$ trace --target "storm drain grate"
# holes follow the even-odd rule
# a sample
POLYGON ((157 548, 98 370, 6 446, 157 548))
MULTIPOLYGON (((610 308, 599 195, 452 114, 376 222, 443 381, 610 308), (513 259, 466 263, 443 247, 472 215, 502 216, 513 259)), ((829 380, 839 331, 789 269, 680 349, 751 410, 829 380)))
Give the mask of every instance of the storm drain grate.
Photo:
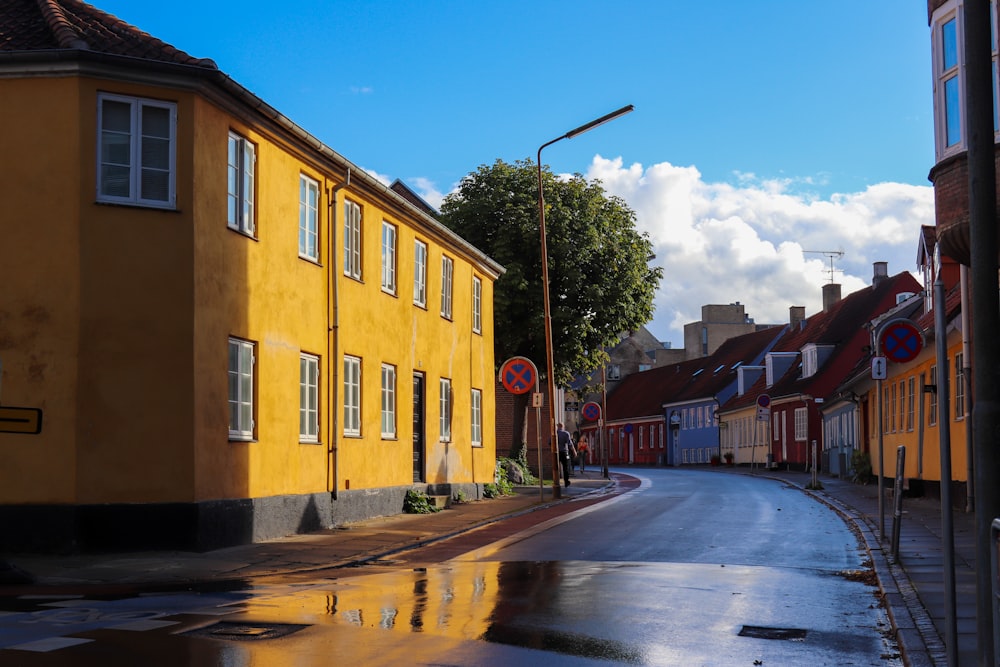
POLYGON ((231 622, 223 621, 184 633, 186 635, 204 637, 224 640, 247 641, 273 639, 287 636, 309 626, 298 624, 268 623, 231 622))
POLYGON ((764 639, 783 640, 789 640, 804 639, 808 631, 802 629, 788 628, 779 628, 759 626, 754 626, 744 625, 738 634, 740 636, 764 639))

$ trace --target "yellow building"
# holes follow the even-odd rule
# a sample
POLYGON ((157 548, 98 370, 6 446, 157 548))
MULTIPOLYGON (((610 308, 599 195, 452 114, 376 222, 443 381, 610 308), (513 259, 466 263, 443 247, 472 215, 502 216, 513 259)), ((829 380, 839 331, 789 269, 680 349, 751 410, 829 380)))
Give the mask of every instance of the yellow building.
POLYGON ((74 0, 14 0, 0 53, 0 183, 4 204, 0 226, 0 416, 41 416, 40 433, 31 422, 0 421, 0 519, 5 527, 0 546, 7 549, 214 548, 400 512, 407 489, 477 497, 494 473, 493 283, 504 269, 398 193, 353 165, 218 70, 213 61, 193 58, 112 17, 74 0))

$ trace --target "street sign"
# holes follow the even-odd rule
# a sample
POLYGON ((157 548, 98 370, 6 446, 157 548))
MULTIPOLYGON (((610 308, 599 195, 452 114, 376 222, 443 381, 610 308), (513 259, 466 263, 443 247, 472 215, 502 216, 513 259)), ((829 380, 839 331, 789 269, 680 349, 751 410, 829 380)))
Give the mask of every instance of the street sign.
POLYGON ((524 357, 513 357, 504 362, 500 371, 500 380, 505 389, 512 394, 523 394, 528 392, 536 386, 538 375, 535 365, 528 359, 524 357))
POLYGON ((42 413, 41 409, 33 408, 7 407, 0 407, 0 432, 28 434, 38 434, 41 430, 42 413))
POLYGON ((633 424, 629 423, 630 424, 626 424, 623 428, 623 430, 626 434, 630 434, 633 432, 634 428, 633 424))
POLYGON ((760 394, 757 399, 757 403, 758 407, 763 408, 769 408, 771 400, 769 394, 760 394))
POLYGON ((914 360, 919 354, 923 347, 923 338, 918 327, 909 320, 900 318, 890 321, 883 326, 880 336, 880 350, 891 362, 904 363, 914 360))
POLYGON ((887 362, 885 357, 880 356, 872 357, 871 368, 871 376, 873 380, 885 380, 887 376, 887 362))
POLYGON ((756 400, 757 410, 756 420, 765 422, 769 420, 770 416, 770 408, 771 400, 769 394, 760 394, 756 400))
POLYGON ((601 415, 601 408, 599 404, 595 402, 586 402, 581 409, 581 415, 585 421, 596 421, 600 419, 601 415))

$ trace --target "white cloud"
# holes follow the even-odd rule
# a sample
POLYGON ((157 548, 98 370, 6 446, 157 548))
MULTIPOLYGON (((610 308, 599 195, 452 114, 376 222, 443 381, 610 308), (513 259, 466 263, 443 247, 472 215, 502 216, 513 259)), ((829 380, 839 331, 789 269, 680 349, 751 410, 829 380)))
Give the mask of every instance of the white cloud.
POLYGON ((763 181, 748 173, 734 174, 734 183, 706 183, 695 167, 680 167, 664 162, 645 167, 636 163, 625 168, 620 158, 610 160, 597 155, 585 176, 601 180, 607 192, 622 197, 637 214, 637 228, 648 233, 654 244, 657 264, 664 267, 664 277, 656 298, 656 312, 649 328, 658 338, 683 347, 683 325, 701 319, 701 305, 741 302, 757 323, 786 323, 790 306, 805 306, 807 316, 822 308, 822 285, 830 281, 830 253, 844 253, 833 257, 834 281, 842 285, 843 296, 870 285, 874 261, 887 261, 890 275, 903 271, 916 271, 915 261, 921 225, 934 225, 933 188, 896 183, 879 183, 857 193, 837 194, 823 200, 805 190, 823 177, 763 181))

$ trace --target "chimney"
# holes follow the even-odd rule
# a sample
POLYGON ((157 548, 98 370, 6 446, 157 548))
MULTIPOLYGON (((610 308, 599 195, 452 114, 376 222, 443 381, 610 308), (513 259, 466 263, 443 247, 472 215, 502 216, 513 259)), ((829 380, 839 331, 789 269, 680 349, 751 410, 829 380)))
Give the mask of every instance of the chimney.
POLYGON ((805 306, 791 306, 789 309, 789 319, 790 329, 793 330, 799 327, 805 319, 805 306))
POLYGON ((831 307, 841 300, 841 285, 839 284, 830 283, 823 285, 822 289, 823 309, 824 312, 828 311, 831 307))
POLYGON ((874 262, 873 267, 873 272, 872 287, 876 289, 881 282, 888 278, 887 262, 883 261, 874 262))

